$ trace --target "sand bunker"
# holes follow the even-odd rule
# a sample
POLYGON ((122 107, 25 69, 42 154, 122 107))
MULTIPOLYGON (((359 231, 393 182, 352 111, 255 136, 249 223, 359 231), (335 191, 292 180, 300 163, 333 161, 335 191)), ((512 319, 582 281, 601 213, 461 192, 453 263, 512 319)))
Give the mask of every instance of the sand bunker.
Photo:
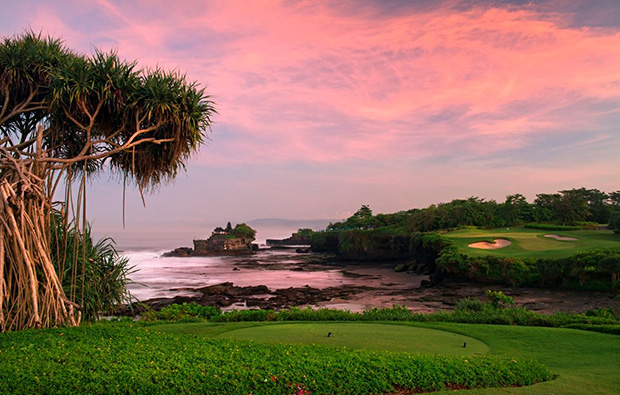
POLYGON ((575 241, 579 240, 578 238, 561 236, 554 234, 546 234, 545 237, 551 238, 562 241, 575 241))
POLYGON ((485 241, 472 243, 468 245, 468 247, 482 249, 496 249, 503 248, 511 244, 511 241, 504 239, 494 239, 493 243, 485 241))

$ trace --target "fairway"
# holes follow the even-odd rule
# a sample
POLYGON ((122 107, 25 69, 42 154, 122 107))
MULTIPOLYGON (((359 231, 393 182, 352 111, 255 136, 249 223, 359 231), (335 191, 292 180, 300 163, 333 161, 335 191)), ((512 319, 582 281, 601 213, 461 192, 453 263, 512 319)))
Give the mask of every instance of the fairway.
POLYGON ((598 248, 620 248, 620 236, 608 230, 553 231, 521 228, 500 228, 496 229, 468 229, 458 230, 446 233, 445 236, 452 240, 462 253, 471 256, 480 256, 489 255, 530 258, 557 258, 570 256, 578 252, 598 248), (485 249, 471 248, 468 244, 486 241, 491 242, 495 239, 505 239, 512 243, 508 246, 497 249, 485 249), (577 239, 575 240, 559 240, 544 236, 550 234, 577 239))
POLYGON ((448 346, 453 340, 467 339, 467 351, 485 352, 489 356, 536 360, 547 365, 558 376, 554 381, 518 388, 497 388, 457 391, 455 393, 472 394, 562 395, 567 394, 617 394, 620 387, 620 357, 620 336, 560 328, 522 327, 499 325, 482 325, 443 323, 399 323, 389 324, 343 323, 241 323, 217 324, 204 323, 186 324, 170 324, 151 326, 152 330, 181 334, 192 334, 208 337, 252 340, 271 342, 314 343, 339 345, 349 347, 406 351, 416 348, 415 352, 464 354, 465 349, 455 350, 448 346), (440 349, 429 347, 430 339, 442 345, 440 349), (330 329, 333 334, 330 339, 325 336, 330 329), (458 334, 463 338, 453 337, 458 334))
POLYGON ((227 324, 228 331, 218 333, 222 327, 211 324, 159 325, 151 328, 155 330, 177 334, 190 333, 219 339, 250 340, 273 343, 297 343, 316 344, 357 349, 388 350, 396 352, 401 351, 413 353, 452 355, 478 355, 487 353, 489 348, 485 343, 471 337, 445 331, 394 324, 354 323, 322 323, 285 323, 254 325, 247 328, 247 324, 240 327, 234 324, 227 324), (326 336, 331 332, 331 337, 326 336), (462 346, 467 343, 466 347, 462 346))

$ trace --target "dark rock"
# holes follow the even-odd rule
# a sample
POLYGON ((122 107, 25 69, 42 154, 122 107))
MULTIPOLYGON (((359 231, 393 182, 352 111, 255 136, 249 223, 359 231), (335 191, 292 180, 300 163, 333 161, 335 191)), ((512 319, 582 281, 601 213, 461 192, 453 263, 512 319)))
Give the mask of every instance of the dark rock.
POLYGON ((164 253, 163 256, 166 257, 187 257, 192 255, 193 251, 193 249, 189 247, 179 247, 172 251, 164 253))
POLYGON ((351 286, 330 287, 325 289, 312 288, 308 286, 283 288, 271 291, 265 285, 242 287, 238 287, 229 282, 195 289, 191 290, 201 294, 201 296, 179 296, 172 298, 161 298, 151 299, 143 302, 144 305, 157 310, 175 303, 195 303, 207 306, 226 307, 236 304, 244 304, 250 307, 258 307, 262 309, 279 309, 305 305, 312 305, 322 301, 328 301, 335 298, 345 299, 353 294, 369 290, 369 287, 351 286))

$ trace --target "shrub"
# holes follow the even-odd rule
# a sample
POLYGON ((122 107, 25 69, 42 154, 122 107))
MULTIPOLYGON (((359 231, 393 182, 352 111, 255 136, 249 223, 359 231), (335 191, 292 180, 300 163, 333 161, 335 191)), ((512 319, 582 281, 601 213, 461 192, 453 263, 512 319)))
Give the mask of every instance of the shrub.
POLYGON ((456 302, 455 309, 456 311, 471 312, 479 312, 484 310, 486 303, 478 299, 464 298, 456 302))
POLYGON ((612 279, 612 283, 614 283, 618 280, 620 273, 620 254, 613 254, 615 255, 610 255, 599 260, 597 265, 598 269, 606 273, 610 274, 612 279))
POLYGON ((254 239, 256 234, 256 230, 253 229, 244 223, 240 224, 237 224, 230 234, 234 236, 235 237, 249 239, 254 239))
POLYGON ((598 317, 616 319, 617 317, 615 313, 613 308, 596 308, 598 309, 590 310, 586 311, 585 315, 589 317, 598 317))
POLYGON ((497 309, 498 308, 503 308, 514 304, 514 298, 506 295, 502 291, 498 291, 486 290, 485 294, 489 301, 490 305, 497 309))
POLYGON ((51 217, 51 238, 50 249, 52 260, 66 295, 73 301, 79 304, 83 319, 90 321, 98 319, 102 315, 111 314, 119 304, 131 302, 131 296, 127 290, 128 276, 132 271, 133 267, 129 266, 129 260, 125 257, 119 255, 113 239, 107 238, 94 242, 89 224, 83 229, 76 227, 74 223, 66 223, 60 213, 56 211, 51 217))
POLYGON ((567 328, 583 330, 592 331, 596 332, 616 335, 620 335, 620 325, 600 325, 578 324, 573 324, 565 326, 567 328))
POLYGON ((525 225, 525 228, 553 231, 570 231, 579 230, 582 228, 579 226, 574 226, 562 225, 542 223, 529 223, 525 225))
POLYGON ((582 221, 578 221, 580 222, 575 222, 575 225, 580 227, 581 230, 598 230, 599 225, 598 222, 592 222, 582 221))
POLYGON ((159 311, 150 310, 142 314, 142 318, 146 321, 166 320, 167 321, 195 321, 207 319, 207 320, 213 317, 221 314, 221 312, 218 308, 211 306, 204 306, 193 303, 185 303, 181 304, 173 304, 163 308, 159 311))

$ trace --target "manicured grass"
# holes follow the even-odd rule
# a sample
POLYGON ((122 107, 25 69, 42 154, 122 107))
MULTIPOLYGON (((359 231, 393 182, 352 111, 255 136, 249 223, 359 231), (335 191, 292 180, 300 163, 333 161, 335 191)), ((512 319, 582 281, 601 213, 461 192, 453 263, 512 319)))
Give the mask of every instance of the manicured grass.
MULTIPOLYGON (((398 388, 429 390, 527 385, 551 379, 551 372, 537 362, 523 358, 496 358, 484 356, 436 356, 398 352, 364 350, 305 344, 282 344, 206 338, 202 336, 165 334, 150 328, 122 323, 5 333, 0 334, 0 394, 240 394, 267 395, 292 394, 351 394, 366 395, 387 393, 398 388)), ((365 324, 351 324, 352 330, 363 329, 365 324)), ((300 324, 295 326, 301 332, 308 327, 300 324)), ((239 328, 238 324, 228 324, 230 328, 239 328)), ((417 333, 429 333, 433 330, 423 330, 417 333)))
POLYGON ((572 329, 459 324, 433 323, 422 326, 452 331, 479 338, 490 346, 489 355, 518 358, 523 357, 532 358, 543 363, 559 376, 556 380, 522 388, 477 390, 462 392, 464 394, 508 394, 531 395, 537 394, 556 395, 589 394, 619 394, 620 384, 620 336, 582 331, 572 329))
MULTIPOLYGON (((457 333, 477 339, 490 347, 488 355, 520 360, 524 358, 537 360, 543 363, 559 376, 555 380, 521 388, 481 389, 456 392, 466 394, 517 394, 521 395, 540 394, 558 395, 563 394, 617 394, 620 387, 620 336, 569 329, 557 328, 522 327, 499 325, 482 325, 443 323, 398 323, 406 327, 439 329, 451 333, 457 333)), ((264 337, 267 332, 264 325, 250 327, 250 323, 218 324, 200 323, 198 324, 174 324, 153 326, 151 330, 165 330, 177 333, 192 333, 207 337, 221 337, 226 335, 235 336, 236 332, 250 337, 254 329, 257 340, 264 337)), ((287 324, 287 335, 279 339, 287 342, 294 336, 297 343, 310 339, 305 333, 309 327, 303 323, 287 324)), ((341 325, 351 327, 348 332, 365 331, 364 323, 341 323, 341 325)), ((273 326, 273 334, 278 335, 279 324, 264 324, 273 326)), ((401 336, 393 341, 407 342, 407 338, 401 336)), ((271 342, 280 340, 272 337, 271 342)))
POLYGON ((487 353, 489 349, 485 343, 471 337, 449 332, 416 327, 390 324, 362 323, 355 325, 348 323, 337 322, 333 323, 303 323, 299 324, 283 323, 274 324, 258 323, 252 324, 207 325, 203 323, 172 325, 161 325, 150 327, 151 330, 159 330, 170 333, 179 334, 194 334, 214 338, 241 340, 254 340, 269 343, 283 343, 314 344, 361 349, 392 351, 396 352, 400 351, 429 354, 456 355, 479 355, 487 353), (332 337, 326 336, 331 331, 332 337), (464 349, 464 343, 468 343, 464 349))
POLYGON ((620 248, 620 236, 610 231, 603 230, 589 231, 549 231, 521 228, 500 228, 491 230, 477 229, 466 229, 449 232, 444 235, 452 240, 462 253, 472 256, 494 255, 501 256, 529 258, 557 258, 569 256, 581 251, 598 248, 620 248), (487 250, 468 247, 470 243, 482 241, 490 241, 501 238, 509 240, 513 243, 505 248, 487 250), (561 241, 543 236, 546 234, 554 234, 577 238, 577 241, 561 241))

